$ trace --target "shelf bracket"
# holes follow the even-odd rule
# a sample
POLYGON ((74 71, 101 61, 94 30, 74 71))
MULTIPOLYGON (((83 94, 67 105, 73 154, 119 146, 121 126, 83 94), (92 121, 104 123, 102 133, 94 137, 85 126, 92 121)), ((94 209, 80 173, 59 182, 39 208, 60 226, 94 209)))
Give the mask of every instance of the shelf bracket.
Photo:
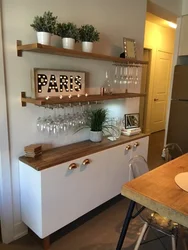
POLYGON ((19 49, 19 46, 22 46, 22 41, 21 40, 17 40, 17 55, 18 57, 22 57, 23 51, 19 49))
POLYGON ((21 103, 22 107, 26 107, 27 105, 27 104, 24 100, 26 97, 26 92, 21 92, 21 103))

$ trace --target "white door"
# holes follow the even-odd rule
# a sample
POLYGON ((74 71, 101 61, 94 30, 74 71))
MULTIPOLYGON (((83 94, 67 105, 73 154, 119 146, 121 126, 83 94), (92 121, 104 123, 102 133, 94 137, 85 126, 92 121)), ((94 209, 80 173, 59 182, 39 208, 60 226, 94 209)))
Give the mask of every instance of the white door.
POLYGON ((166 110, 168 98, 169 87, 171 71, 172 59, 172 54, 167 52, 157 51, 156 62, 155 71, 155 75, 153 91, 152 109, 151 120, 151 130, 152 132, 156 132, 165 129, 166 114, 166 110))

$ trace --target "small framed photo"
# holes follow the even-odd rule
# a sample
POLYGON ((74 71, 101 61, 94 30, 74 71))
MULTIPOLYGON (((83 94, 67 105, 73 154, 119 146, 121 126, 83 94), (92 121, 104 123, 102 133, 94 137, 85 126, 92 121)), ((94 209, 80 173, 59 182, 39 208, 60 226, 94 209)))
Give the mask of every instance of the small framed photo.
POLYGON ((125 54, 125 58, 135 58, 136 60, 136 43, 134 39, 127 38, 123 38, 123 46, 125 54))
POLYGON ((125 114, 125 129, 136 128, 140 127, 139 126, 140 121, 139 117, 139 113, 132 113, 130 114, 125 114))

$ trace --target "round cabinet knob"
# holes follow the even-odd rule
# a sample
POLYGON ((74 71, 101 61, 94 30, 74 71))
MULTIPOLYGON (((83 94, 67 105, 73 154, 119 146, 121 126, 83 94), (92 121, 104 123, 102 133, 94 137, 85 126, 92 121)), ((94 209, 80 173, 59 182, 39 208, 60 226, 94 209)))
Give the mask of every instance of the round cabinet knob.
POLYGON ((133 145, 134 149, 135 148, 139 146, 139 142, 135 142, 133 145))
POLYGON ((90 164, 91 161, 89 159, 85 159, 82 163, 82 165, 86 166, 86 165, 90 164))
POLYGON ((70 170, 76 169, 78 166, 76 163, 71 163, 68 168, 70 170))
POLYGON ((127 151, 131 149, 131 145, 127 145, 125 148, 126 152, 127 151))

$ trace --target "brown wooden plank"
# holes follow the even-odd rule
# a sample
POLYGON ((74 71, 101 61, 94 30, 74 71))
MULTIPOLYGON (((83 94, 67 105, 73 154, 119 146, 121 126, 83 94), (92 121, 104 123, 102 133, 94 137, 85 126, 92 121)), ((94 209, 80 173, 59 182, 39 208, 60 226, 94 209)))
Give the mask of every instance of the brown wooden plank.
POLYGON ((52 46, 37 44, 39 43, 33 43, 35 44, 18 45, 17 48, 18 54, 21 52, 26 51, 42 53, 58 55, 62 56, 75 57, 80 58, 97 60, 108 61, 119 63, 128 63, 143 64, 147 64, 149 63, 145 61, 128 58, 121 58, 112 56, 104 55, 93 53, 88 53, 80 51, 66 49, 62 48, 57 48, 52 46))
POLYGON ((49 250, 50 248, 50 236, 48 236, 44 238, 43 241, 43 250, 49 250))
POLYGON ((147 134, 138 134, 140 135, 130 136, 132 137, 125 136, 121 136, 118 140, 113 142, 108 140, 109 139, 104 138, 102 142, 98 143, 94 143, 90 141, 85 141, 68 145, 47 150, 40 156, 36 159, 30 158, 23 156, 20 157, 19 160, 32 167, 39 171, 50 167, 76 159, 82 157, 95 153, 114 147, 121 145, 128 142, 142 138, 148 136, 147 134))
POLYGON ((123 185, 121 194, 159 213, 160 215, 165 216, 174 221, 188 228, 188 193, 184 191, 176 185, 174 178, 178 174, 184 172, 188 172, 188 153, 182 156, 159 167, 123 185))
MULTIPOLYGON (((55 104, 74 103, 85 102, 89 102, 102 101, 116 99, 130 98, 139 97, 143 97, 147 95, 143 93, 120 93, 122 94, 103 95, 95 95, 81 96, 80 97, 74 96, 70 98, 66 96, 61 99, 56 97, 49 98, 48 100, 41 98, 36 99, 28 97, 22 96, 21 99, 22 104, 29 103, 36 104, 36 105, 55 104)), ((24 106, 26 105, 21 105, 24 106)))

